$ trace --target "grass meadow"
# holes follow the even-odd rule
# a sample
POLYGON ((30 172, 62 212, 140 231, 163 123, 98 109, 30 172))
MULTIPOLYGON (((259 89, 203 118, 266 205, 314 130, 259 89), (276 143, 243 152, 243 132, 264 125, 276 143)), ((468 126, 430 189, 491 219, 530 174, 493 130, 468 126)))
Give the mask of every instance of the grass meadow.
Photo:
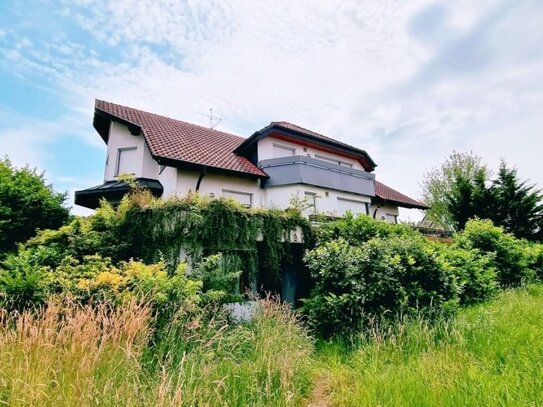
POLYGON ((262 301, 259 314, 252 323, 232 327, 221 319, 201 321, 196 318, 176 318, 158 334, 153 330, 151 311, 145 304, 134 302, 115 308, 107 304, 82 307, 72 303, 51 302, 43 310, 15 315, 0 314, 0 405, 15 406, 409 406, 533 406, 543 405, 543 285, 532 285, 524 288, 506 291, 488 303, 464 309, 455 319, 431 324, 421 319, 373 330, 369 335, 353 339, 348 343, 333 341, 315 343, 308 331, 288 308, 269 301, 262 301))

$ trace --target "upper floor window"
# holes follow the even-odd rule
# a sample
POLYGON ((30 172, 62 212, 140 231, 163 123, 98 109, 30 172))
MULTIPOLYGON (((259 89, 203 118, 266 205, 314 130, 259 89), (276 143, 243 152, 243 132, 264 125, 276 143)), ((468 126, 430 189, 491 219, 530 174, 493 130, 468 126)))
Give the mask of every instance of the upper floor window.
POLYGON ((294 156, 296 151, 295 148, 279 144, 273 143, 273 157, 276 158, 290 156, 294 156))
POLYGON ((136 174, 137 164, 137 147, 129 147, 125 148, 118 148, 117 161, 115 175, 116 176, 123 174, 136 174))
POLYGON ((337 164, 341 166, 343 166, 351 168, 353 167, 353 164, 349 162, 345 161, 335 158, 318 154, 315 154, 315 158, 329 162, 337 164))
POLYGON ((249 208, 252 207, 253 202, 252 201, 252 193, 243 192, 225 189, 223 189, 222 192, 222 196, 225 197, 234 199, 241 203, 244 206, 249 208))

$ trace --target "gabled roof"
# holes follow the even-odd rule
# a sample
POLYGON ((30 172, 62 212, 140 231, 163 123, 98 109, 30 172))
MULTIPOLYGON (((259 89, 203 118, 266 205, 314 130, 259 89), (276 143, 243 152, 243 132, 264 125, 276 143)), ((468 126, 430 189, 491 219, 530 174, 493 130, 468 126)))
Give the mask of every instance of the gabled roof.
POLYGON ((377 199, 382 201, 396 204, 399 206, 407 208, 425 209, 429 209, 429 207, 420 202, 413 199, 376 180, 375 181, 375 195, 377 199))
POLYGON ((177 166, 202 167, 230 172, 253 177, 267 177, 267 175, 245 157, 237 155, 233 152, 245 139, 239 136, 215 130, 140 110, 96 99, 95 106, 94 126, 101 136, 107 142, 110 121, 119 121, 128 126, 132 134, 142 134, 154 159, 160 164, 177 166))
POLYGON ((301 144, 308 143, 317 145, 321 148, 330 152, 335 153, 342 154, 348 157, 356 159, 361 163, 366 171, 373 171, 377 165, 366 151, 315 132, 285 121, 280 121, 276 122, 272 122, 267 126, 257 131, 247 139, 242 142, 234 152, 241 153, 247 152, 257 141, 269 136, 290 138, 301 144))

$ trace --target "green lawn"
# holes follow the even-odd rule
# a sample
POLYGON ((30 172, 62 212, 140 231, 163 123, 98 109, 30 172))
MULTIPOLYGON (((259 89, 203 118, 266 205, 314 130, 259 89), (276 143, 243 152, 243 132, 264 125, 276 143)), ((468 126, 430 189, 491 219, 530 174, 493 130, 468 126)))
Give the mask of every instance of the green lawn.
POLYGON ((376 333, 372 339, 360 341, 351 349, 334 343, 322 344, 318 350, 319 375, 316 383, 322 389, 314 394, 326 395, 326 405, 341 406, 533 406, 543 405, 543 286, 538 285, 502 293, 496 300, 463 311, 454 321, 431 327, 420 321, 401 326, 395 334, 383 337, 376 333))

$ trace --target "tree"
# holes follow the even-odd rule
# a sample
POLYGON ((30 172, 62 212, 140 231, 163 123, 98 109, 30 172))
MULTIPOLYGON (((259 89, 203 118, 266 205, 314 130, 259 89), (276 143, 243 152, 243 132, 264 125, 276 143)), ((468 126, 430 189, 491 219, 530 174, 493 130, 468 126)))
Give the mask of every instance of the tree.
POLYGON ((65 207, 66 193, 59 193, 54 191, 51 185, 46 185, 43 173, 39 174, 35 170, 28 167, 20 168, 15 168, 7 157, 0 159, 0 257, 7 252, 12 251, 16 248, 17 243, 25 241, 36 234, 37 229, 55 229, 66 223, 70 219, 69 209, 65 207))
POLYGON ((468 220, 476 217, 485 219, 491 218, 495 205, 495 200, 493 195, 490 190, 486 185, 486 174, 480 171, 479 173, 475 174, 473 179, 469 179, 462 175, 457 174, 451 185, 451 191, 446 194, 445 198, 446 208, 452 219, 452 223, 455 230, 463 230, 468 220))
POLYGON ((451 205, 458 205, 458 211, 467 205, 472 207, 475 204, 473 195, 477 195, 475 190, 485 184, 491 175, 486 165, 482 164, 480 157, 475 156, 472 152, 468 153, 459 153, 454 151, 439 168, 435 168, 425 174, 422 184, 423 192, 423 202, 432 208, 428 211, 428 216, 433 220, 443 226, 454 230, 458 230, 459 224, 464 225, 465 221, 458 222, 451 210, 451 205), (462 195, 470 190, 468 198, 462 195))
POLYGON ((495 202, 495 205, 489 217, 496 224, 503 227, 506 231, 513 234, 518 238, 525 238, 531 240, 543 240, 543 197, 540 191, 536 189, 534 185, 528 185, 526 181, 519 181, 516 168, 508 168, 505 162, 501 161, 498 176, 493 182, 490 191, 495 202))

